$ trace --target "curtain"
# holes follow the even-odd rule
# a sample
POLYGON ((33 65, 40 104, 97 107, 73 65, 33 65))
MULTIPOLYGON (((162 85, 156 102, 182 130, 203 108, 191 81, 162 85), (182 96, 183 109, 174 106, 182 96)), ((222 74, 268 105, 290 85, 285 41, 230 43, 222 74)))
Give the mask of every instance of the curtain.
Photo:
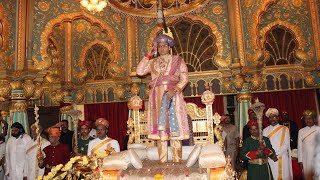
MULTIPOLYGON (((223 96, 219 95, 221 96, 215 96, 215 101, 214 101, 212 106, 213 112, 213 113, 217 112, 221 115, 225 114, 224 113, 224 107, 223 100, 223 96)), ((201 101, 201 97, 186 97, 188 98, 184 98, 187 103, 190 102, 194 103, 195 104, 199 107, 201 108, 205 108, 205 106, 201 101)))
POLYGON ((109 137, 118 140, 119 144, 122 151, 124 146, 127 128, 127 123, 129 110, 127 106, 127 102, 115 102, 117 103, 113 103, 91 104, 85 104, 84 107, 85 120, 89 120, 94 122, 97 118, 101 117, 105 118, 109 121, 110 125, 109 129, 108 134, 109 137))
MULTIPOLYGON (((260 102, 264 103, 266 106, 265 112, 268 108, 274 108, 278 109, 280 114, 283 111, 287 111, 290 119, 296 122, 299 128, 301 128, 304 126, 304 122, 301 120, 302 114, 304 110, 308 109, 312 110, 316 112, 316 95, 315 90, 311 89, 306 90, 285 91, 277 92, 271 92, 257 93, 253 93, 253 97, 254 99, 258 98, 260 102)), ((264 124, 266 125, 269 123, 267 119, 264 119, 264 124)))

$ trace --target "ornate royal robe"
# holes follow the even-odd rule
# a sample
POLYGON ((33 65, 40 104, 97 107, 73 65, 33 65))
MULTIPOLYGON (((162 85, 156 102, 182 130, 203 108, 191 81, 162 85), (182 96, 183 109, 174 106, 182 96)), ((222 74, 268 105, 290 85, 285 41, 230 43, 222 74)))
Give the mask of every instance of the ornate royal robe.
POLYGON ((278 158, 277 162, 272 161, 274 160, 269 159, 269 164, 272 170, 272 173, 275 180, 280 179, 287 180, 293 179, 291 155, 290 142, 290 136, 289 129, 286 127, 279 124, 278 124, 274 126, 270 125, 263 130, 263 135, 269 138, 272 146, 273 147, 278 158))
POLYGON ((186 105, 183 96, 182 92, 175 94, 173 99, 175 107, 174 108, 178 125, 178 133, 175 133, 175 136, 170 136, 170 130, 169 123, 166 124, 165 130, 159 131, 159 122, 161 102, 165 92, 174 88, 175 87, 182 91, 188 82, 188 70, 186 65, 184 61, 181 57, 167 54, 150 60, 143 58, 140 62, 137 67, 137 74, 141 76, 151 73, 151 82, 149 83, 150 91, 148 109, 148 138, 158 140, 158 139, 167 140, 178 140, 189 139, 189 130, 186 109, 186 105))
POLYGON ((316 142, 317 135, 319 135, 320 133, 320 127, 315 125, 311 127, 305 127, 300 130, 299 129, 298 138, 298 163, 302 162, 303 164, 303 171, 304 179, 307 180, 311 180, 313 179, 315 162, 314 161, 316 142))

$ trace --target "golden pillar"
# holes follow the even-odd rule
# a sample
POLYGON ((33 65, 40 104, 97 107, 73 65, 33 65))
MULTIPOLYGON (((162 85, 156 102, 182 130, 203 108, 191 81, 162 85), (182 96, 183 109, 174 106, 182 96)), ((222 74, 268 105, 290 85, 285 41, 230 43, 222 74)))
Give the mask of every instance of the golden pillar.
POLYGON ((241 18, 240 7, 240 1, 238 0, 227 0, 228 13, 229 21, 230 33, 230 37, 232 49, 232 66, 235 67, 245 66, 245 60, 243 35, 241 18))
MULTIPOLYGON (((249 120, 248 113, 247 114, 249 107, 250 109, 251 103, 252 95, 250 91, 250 83, 242 83, 242 87, 241 91, 237 94, 238 107, 237 112, 238 110, 238 127, 240 139, 242 140, 243 129, 243 128, 249 120)), ((242 145, 242 141, 241 141, 240 145, 242 145)))

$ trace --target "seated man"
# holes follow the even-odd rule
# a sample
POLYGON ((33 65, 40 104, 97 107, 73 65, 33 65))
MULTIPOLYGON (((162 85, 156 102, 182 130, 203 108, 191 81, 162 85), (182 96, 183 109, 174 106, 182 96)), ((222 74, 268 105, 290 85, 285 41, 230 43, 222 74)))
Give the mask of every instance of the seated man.
POLYGON ((39 152, 38 157, 38 164, 40 168, 46 167, 45 168, 44 176, 45 175, 47 175, 51 170, 54 166, 61 164, 65 164, 69 161, 70 155, 70 153, 68 145, 59 143, 59 140, 61 133, 60 129, 52 127, 48 129, 49 139, 50 145, 44 148, 43 150, 44 154, 39 152))
POLYGON ((110 138, 107 135, 109 124, 109 123, 106 119, 102 118, 98 118, 95 123, 96 127, 97 134, 97 138, 89 142, 88 149, 88 156, 97 152, 98 151, 104 150, 109 146, 111 146, 113 149, 114 147, 115 152, 120 152, 120 147, 118 141, 110 138))
POLYGON ((91 122, 89 121, 79 121, 80 134, 80 138, 78 139, 78 143, 79 144, 75 145, 74 152, 76 156, 82 156, 87 155, 88 151, 88 146, 90 141, 94 140, 96 138, 91 137, 89 134, 89 133, 91 129, 91 122))
POLYGON ((250 131, 251 135, 251 136, 245 139, 244 142, 242 149, 241 147, 240 155, 242 159, 247 160, 248 160, 248 174, 247 178, 248 180, 263 179, 268 180, 273 178, 268 161, 268 157, 270 157, 273 161, 277 161, 278 160, 274 150, 271 145, 270 141, 267 137, 263 137, 263 139, 262 144, 259 140, 259 132, 258 125, 257 121, 251 120, 246 124, 250 131))

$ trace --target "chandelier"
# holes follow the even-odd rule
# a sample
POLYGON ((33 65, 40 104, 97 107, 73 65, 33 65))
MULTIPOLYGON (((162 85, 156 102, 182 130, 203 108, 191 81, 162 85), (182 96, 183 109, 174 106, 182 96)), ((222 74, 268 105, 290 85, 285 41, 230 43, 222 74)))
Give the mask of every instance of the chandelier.
POLYGON ((93 13, 102 11, 107 5, 107 4, 106 0, 81 0, 80 3, 83 7, 87 8, 88 11, 92 11, 93 13))

